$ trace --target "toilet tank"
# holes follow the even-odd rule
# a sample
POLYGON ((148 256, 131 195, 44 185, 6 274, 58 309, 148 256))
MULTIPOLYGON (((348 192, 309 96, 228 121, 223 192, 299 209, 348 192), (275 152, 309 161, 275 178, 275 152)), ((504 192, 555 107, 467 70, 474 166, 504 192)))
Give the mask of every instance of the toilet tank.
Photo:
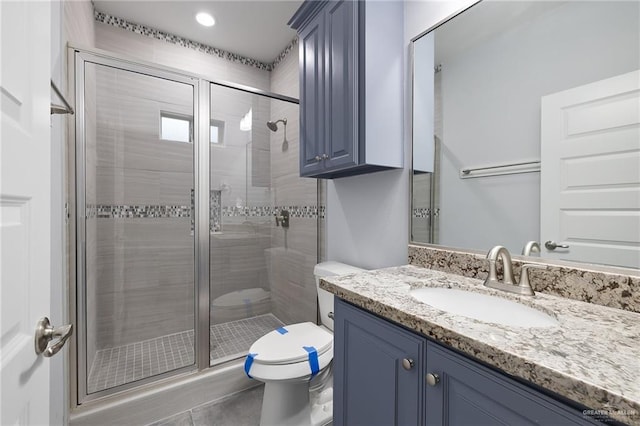
POLYGON ((324 290, 319 287, 320 278, 324 277, 357 273, 366 271, 364 269, 334 261, 330 261, 316 264, 314 272, 318 296, 321 324, 333 331, 333 319, 329 317, 329 313, 333 313, 334 309, 334 298, 333 294, 324 290))

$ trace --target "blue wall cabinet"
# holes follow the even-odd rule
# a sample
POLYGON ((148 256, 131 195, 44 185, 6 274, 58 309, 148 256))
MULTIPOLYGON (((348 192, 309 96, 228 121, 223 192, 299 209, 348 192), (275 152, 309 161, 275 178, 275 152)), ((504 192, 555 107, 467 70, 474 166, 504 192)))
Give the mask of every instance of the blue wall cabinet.
POLYGON ((403 2, 373 2, 342 0, 306 1, 288 23, 299 33, 300 78, 300 176, 334 178, 403 167, 403 124, 402 120, 403 100, 403 2))
POLYGON ((369 426, 382 425, 415 426, 423 424, 424 361, 426 346, 426 339, 336 299, 335 304, 334 335, 334 426, 369 426))
POLYGON ((582 411, 553 398, 535 388, 432 341, 336 298, 335 305, 334 342, 334 422, 335 426, 416 425, 452 426, 473 425, 591 425, 600 424, 582 415, 582 411))

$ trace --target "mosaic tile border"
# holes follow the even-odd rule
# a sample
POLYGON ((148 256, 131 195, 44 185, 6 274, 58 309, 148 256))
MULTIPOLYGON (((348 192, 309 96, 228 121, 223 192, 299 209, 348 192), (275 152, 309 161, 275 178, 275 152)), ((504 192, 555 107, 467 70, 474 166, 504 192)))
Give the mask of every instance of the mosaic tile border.
POLYGON ((194 50, 233 62, 267 71, 273 71, 278 64, 288 55, 298 42, 297 36, 289 44, 271 63, 267 63, 240 55, 221 49, 169 33, 139 24, 128 21, 122 18, 116 17, 94 9, 94 18, 96 22, 107 24, 115 27, 172 44, 194 50))
MULTIPOLYGON (((306 218, 313 219, 318 218, 320 209, 321 213, 320 218, 324 219, 325 211, 324 205, 319 209, 316 205, 306 206, 249 206, 245 207, 225 206, 220 207, 220 191, 212 191, 210 197, 211 231, 220 231, 222 218, 227 217, 269 217, 282 210, 288 210, 291 218, 306 218)), ((192 218, 191 211, 191 206, 171 205, 86 205, 86 219, 97 218, 173 218, 192 218)))
MULTIPOLYGON (((531 284, 535 291, 551 294, 562 297, 619 309, 640 313, 640 275, 625 275, 621 273, 608 272, 606 267, 599 268, 594 265, 587 265, 583 268, 571 265, 565 265, 560 262, 553 262, 531 258, 526 261, 514 258, 513 262, 515 276, 519 277, 521 266, 525 263, 531 263, 544 265, 548 268, 544 270, 530 269, 529 274, 531 284)), ((484 254, 430 246, 422 246, 410 244, 408 248, 408 263, 417 266, 473 278, 484 279, 488 276, 488 263, 484 254)))
POLYGON ((88 205, 86 209, 86 219, 95 218, 191 218, 191 206, 177 205, 88 205))
POLYGON ((271 66, 271 70, 270 71, 275 69, 288 55, 298 43, 298 37, 296 36, 284 49, 274 60, 270 65, 271 66))
POLYGON ((415 218, 426 218, 430 217, 431 213, 431 209, 429 208, 414 208, 412 212, 412 217, 415 218))
POLYGON ((282 210, 288 210, 291 218, 309 218, 313 219, 318 217, 318 207, 314 205, 309 206, 277 206, 273 207, 263 206, 262 207, 256 206, 239 207, 231 206, 222 206, 222 217, 238 217, 242 216, 251 217, 267 217, 272 216, 282 210))

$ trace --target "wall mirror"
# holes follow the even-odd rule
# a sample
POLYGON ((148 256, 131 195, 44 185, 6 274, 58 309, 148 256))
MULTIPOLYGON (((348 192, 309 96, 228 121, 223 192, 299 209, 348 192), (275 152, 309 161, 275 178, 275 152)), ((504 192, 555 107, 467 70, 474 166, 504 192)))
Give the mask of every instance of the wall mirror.
POLYGON ((413 41, 413 152, 411 241, 421 243, 488 251, 493 245, 504 245, 514 254, 520 254, 528 241, 540 241, 541 250, 533 256, 640 269, 640 67, 640 1, 486 1, 477 3, 413 41))

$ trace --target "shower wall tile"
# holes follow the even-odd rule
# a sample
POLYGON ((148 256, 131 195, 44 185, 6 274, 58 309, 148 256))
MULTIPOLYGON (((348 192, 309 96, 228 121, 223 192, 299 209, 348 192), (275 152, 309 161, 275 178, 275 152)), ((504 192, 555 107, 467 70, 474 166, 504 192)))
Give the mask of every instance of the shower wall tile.
MULTIPOLYGON (((283 134, 279 131, 271 135, 271 176, 273 201, 275 206, 313 206, 313 218, 291 216, 288 230, 275 226, 271 228, 272 245, 267 258, 270 275, 273 313, 286 323, 317 320, 317 297, 313 269, 317 261, 317 180, 299 177, 299 136, 299 105, 276 101, 272 101, 271 108, 272 120, 287 118, 287 145, 283 145, 283 134)), ((292 49, 290 53, 281 61, 272 73, 271 90, 298 98, 298 49, 292 49)))
POLYGON ((98 239, 96 262, 96 286, 92 290, 100 303, 96 306, 97 342, 98 349, 127 344, 156 336, 158 332, 158 323, 162 323, 162 333, 171 333, 189 330, 193 321, 193 271, 194 267, 193 238, 190 234, 190 218, 166 218, 162 219, 97 219, 98 239))
POLYGON ((313 206, 317 205, 317 182, 315 179, 301 178, 295 173, 272 177, 276 201, 276 205, 300 205, 313 206))
POLYGON ((269 90, 270 82, 270 72, 239 63, 233 63, 224 58, 217 57, 187 48, 171 44, 96 21, 96 47, 120 54, 124 54, 142 60, 198 74, 216 80, 229 81, 254 87, 264 90, 269 90))
POLYGON ((315 281, 313 275, 313 268, 316 262, 315 257, 291 248, 279 247, 272 247, 267 252, 267 259, 269 267, 270 284, 273 313, 285 323, 293 323, 307 321, 315 322, 317 313, 315 281))
MULTIPOLYGON (((251 149, 251 181, 250 183, 252 187, 262 187, 269 188, 271 185, 271 171, 270 160, 271 155, 270 150, 256 149, 251 149)), ((249 204, 253 204, 253 199, 249 198, 249 204)), ((266 203, 269 200, 258 200, 266 203)))
POLYGON ((63 1, 63 20, 65 39, 70 43, 90 47, 95 47, 95 24, 93 8, 93 3, 89 0, 78 0, 74 1, 63 1))
POLYGON ((193 286, 158 286, 151 291, 147 289, 128 289, 120 290, 113 294, 113 304, 115 308, 112 312, 99 312, 98 333, 104 337, 104 341, 108 345, 99 349, 115 346, 141 341, 167 334, 171 334, 192 329, 194 325, 193 302, 194 295, 193 286))
POLYGON ((286 56, 279 63, 272 72, 271 85, 271 90, 272 92, 281 94, 296 98, 299 98, 299 68, 297 40, 292 41, 292 48, 286 56))
POLYGON ((194 176, 193 172, 159 172, 160 180, 160 195, 159 204, 164 205, 168 204, 173 205, 190 205, 191 199, 190 195, 191 191, 194 187, 194 176))
POLYGON ((133 204, 159 204, 160 196, 160 173, 156 171, 98 167, 96 176, 97 180, 97 188, 96 204, 108 205, 133 204))
POLYGON ((268 288, 267 273, 267 268, 265 260, 265 250, 270 247, 271 241, 269 234, 260 234, 252 232, 229 232, 223 231, 223 233, 210 235, 210 272, 211 300, 229 292, 257 287, 268 288))
POLYGON ((118 30, 103 23, 95 22, 95 47, 141 60, 150 62, 153 58, 153 48, 152 46, 153 40, 142 36, 128 33, 122 30, 118 30))

